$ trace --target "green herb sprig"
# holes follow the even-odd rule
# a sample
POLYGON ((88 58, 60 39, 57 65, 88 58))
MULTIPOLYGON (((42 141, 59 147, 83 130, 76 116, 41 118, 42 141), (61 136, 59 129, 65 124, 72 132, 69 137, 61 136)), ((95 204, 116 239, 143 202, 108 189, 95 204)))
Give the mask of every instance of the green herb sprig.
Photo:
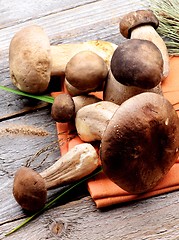
POLYGON ((164 1, 158 0, 150 0, 149 3, 150 3, 150 7, 149 7, 154 13, 157 17, 159 21, 159 26, 157 30, 157 31, 164 39, 165 40, 168 51, 171 56, 179 56, 179 0, 162 0, 164 1))
POLYGON ((35 99, 39 100, 49 103, 53 104, 52 103, 54 102, 54 98, 52 96, 44 95, 35 95, 27 93, 14 89, 4 86, 1 86, 0 84, 0 89, 3 90, 13 93, 17 95, 19 95, 35 99))

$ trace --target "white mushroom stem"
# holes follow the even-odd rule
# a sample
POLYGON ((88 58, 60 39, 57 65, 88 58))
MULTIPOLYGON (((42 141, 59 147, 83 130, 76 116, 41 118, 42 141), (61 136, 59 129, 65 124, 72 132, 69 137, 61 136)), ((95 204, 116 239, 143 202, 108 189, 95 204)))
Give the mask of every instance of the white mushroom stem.
POLYGON ((111 102, 106 101, 103 101, 99 102, 82 107, 76 114, 75 123, 77 131, 78 134, 81 139, 86 142, 90 142, 98 140, 101 140, 104 132, 108 124, 116 110, 118 109, 119 105, 116 104, 111 102))
POLYGON ((169 56, 168 51, 166 45, 164 41, 156 31, 151 25, 144 25, 134 28, 131 32, 131 39, 140 39, 152 41, 159 49, 161 52, 163 59, 163 75, 165 79, 168 76, 169 72, 169 56))
POLYGON ((71 183, 71 182, 76 181, 90 174, 91 173, 99 166, 98 157, 97 153, 95 149, 91 144, 87 143, 83 143, 78 145, 77 145, 70 150, 51 166, 47 169, 40 173, 40 174, 44 180, 45 180, 47 189, 51 189, 60 186, 71 183))
POLYGON ((91 41, 83 42, 79 43, 65 44, 54 45, 56 46, 51 45, 50 49, 51 51, 52 62, 52 66, 51 75, 60 75, 58 76, 64 75, 65 71, 66 65, 73 56, 79 52, 88 50, 94 52, 104 59, 104 60, 107 64, 109 67, 110 63, 111 57, 114 51, 117 47, 117 45, 110 42, 99 40, 93 40, 91 41))

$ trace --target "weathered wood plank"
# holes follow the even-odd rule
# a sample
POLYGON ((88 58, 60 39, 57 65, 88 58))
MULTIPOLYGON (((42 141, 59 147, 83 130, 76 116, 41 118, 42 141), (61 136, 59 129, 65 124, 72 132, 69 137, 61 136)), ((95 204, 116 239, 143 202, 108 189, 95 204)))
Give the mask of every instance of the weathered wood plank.
POLYGON ((52 14, 58 11, 63 11, 84 5, 94 2, 94 0, 81 0, 77 1, 73 0, 67 0, 60 2, 56 0, 45 2, 42 0, 36 1, 26 0, 25 2, 19 1, 15 1, 11 0, 7 1, 5 0, 1 0, 1 7, 0 11, 1 17, 0 24, 1 22, 1 28, 6 28, 9 26, 23 22, 29 21, 30 20, 34 18, 41 18, 47 15, 52 14))
MULTIPOLYGON (((23 240, 58 239, 62 239, 64 240, 69 239, 74 240, 78 239, 93 240, 93 239, 100 240, 113 240, 122 239, 129 240, 133 239, 138 240, 156 240, 160 239, 165 240, 172 239, 178 240, 179 232, 178 226, 179 222, 178 213, 179 215, 178 200, 178 196, 177 191, 168 195, 152 198, 145 201, 140 201, 136 203, 131 203, 108 209, 101 211, 95 208, 94 204, 88 196, 80 200, 71 202, 61 206, 57 207, 46 212, 21 230, 6 238, 7 240, 16 239, 20 239, 23 235, 23 240)), ((23 220, 19 220, 12 223, 7 223, 1 227, 1 233, 0 237, 6 232, 21 222, 23 220)))

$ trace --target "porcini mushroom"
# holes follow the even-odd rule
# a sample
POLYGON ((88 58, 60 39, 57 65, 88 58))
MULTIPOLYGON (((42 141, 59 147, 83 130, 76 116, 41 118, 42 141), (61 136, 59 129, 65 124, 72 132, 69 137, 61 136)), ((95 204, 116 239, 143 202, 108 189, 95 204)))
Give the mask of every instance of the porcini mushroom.
POLYGON ((66 93, 62 93, 58 95, 55 98, 51 108, 51 114, 53 119, 57 122, 68 122, 74 119, 75 116, 78 110, 87 105, 97 102, 101 101, 101 99, 100 99, 94 95, 90 94, 86 95, 81 95, 73 97, 70 95, 66 93))
POLYGON ((108 101, 99 101, 101 102, 94 103, 83 107, 77 112, 75 120, 75 124, 78 135, 83 141, 88 142, 97 141, 101 141, 104 132, 115 111, 118 109, 119 105, 116 104, 108 101))
POLYGON ((45 204, 47 197, 47 190, 68 184, 78 180, 88 175, 94 171, 99 165, 98 160, 98 156, 96 151, 94 147, 90 144, 86 143, 82 143, 77 145, 70 150, 51 166, 42 172, 38 173, 31 169, 26 167, 22 167, 16 172, 14 180, 13 189, 13 194, 16 200, 21 206, 23 208, 29 211, 36 211, 42 208, 45 204))
POLYGON ((56 75, 60 76, 64 76, 66 65, 69 60, 76 54, 81 51, 89 50, 94 52, 104 59, 104 60, 108 66, 113 52, 116 47, 116 45, 112 43, 98 40, 94 41, 90 41, 82 43, 66 44, 61 44, 54 46, 50 46, 50 43, 48 37, 42 27, 37 25, 32 25, 23 28, 15 34, 10 43, 9 50, 9 61, 10 73, 11 79, 14 85, 22 91, 34 94, 38 94, 42 93, 47 90, 48 85, 50 80, 50 77, 56 75))
POLYGON ((175 162, 179 155, 179 119, 171 103, 161 95, 153 93, 146 92, 137 95, 127 100, 123 103, 121 105, 113 115, 103 135, 101 143, 100 156, 104 172, 111 180, 125 190, 133 194, 139 194, 150 190, 156 186, 159 182, 164 177, 175 162))
POLYGON ((156 45, 151 42, 147 40, 134 39, 130 39, 118 45, 117 49, 113 53, 111 61, 111 71, 116 80, 121 83, 128 86, 133 86, 146 89, 150 89, 155 87, 162 81, 163 60, 160 52, 156 45))
POLYGON ((10 76, 12 81, 14 85, 22 91, 30 93, 35 93, 39 94, 45 91, 48 87, 50 81, 51 67, 50 42, 44 30, 41 27, 36 25, 32 25, 24 28, 15 34, 11 41, 9 49, 9 58, 10 76))
POLYGON ((65 73, 66 80, 74 87, 80 90, 84 93, 86 93, 97 90, 101 85, 102 86, 107 77, 108 73, 108 69, 107 65, 103 59, 98 55, 95 53, 91 51, 81 51, 72 57, 69 61, 66 66, 65 73))
POLYGON ((75 106, 74 102, 72 98, 69 94, 63 93, 64 94, 60 94, 54 98, 54 101, 51 108, 51 115, 53 119, 57 122, 68 122, 74 117, 75 111, 75 106))
POLYGON ((166 45, 164 41, 160 36, 155 29, 157 29, 159 22, 157 18, 151 10, 136 10, 138 11, 131 12, 125 15, 121 20, 119 25, 120 31, 123 36, 127 38, 136 39, 140 39, 152 41, 159 49, 161 52, 163 59, 163 75, 165 79, 168 75, 169 71, 169 58, 168 51, 166 45))

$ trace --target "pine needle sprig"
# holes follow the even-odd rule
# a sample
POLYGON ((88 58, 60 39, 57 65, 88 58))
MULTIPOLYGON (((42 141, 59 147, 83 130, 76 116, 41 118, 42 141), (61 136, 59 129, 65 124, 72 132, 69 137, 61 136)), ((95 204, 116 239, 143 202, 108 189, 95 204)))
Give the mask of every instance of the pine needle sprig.
POLYGON ((154 13, 157 17, 160 23, 158 28, 157 30, 159 34, 163 37, 164 37, 169 54, 172 55, 179 56, 179 0, 162 0, 164 1, 158 0, 150 0, 150 8, 154 13))

